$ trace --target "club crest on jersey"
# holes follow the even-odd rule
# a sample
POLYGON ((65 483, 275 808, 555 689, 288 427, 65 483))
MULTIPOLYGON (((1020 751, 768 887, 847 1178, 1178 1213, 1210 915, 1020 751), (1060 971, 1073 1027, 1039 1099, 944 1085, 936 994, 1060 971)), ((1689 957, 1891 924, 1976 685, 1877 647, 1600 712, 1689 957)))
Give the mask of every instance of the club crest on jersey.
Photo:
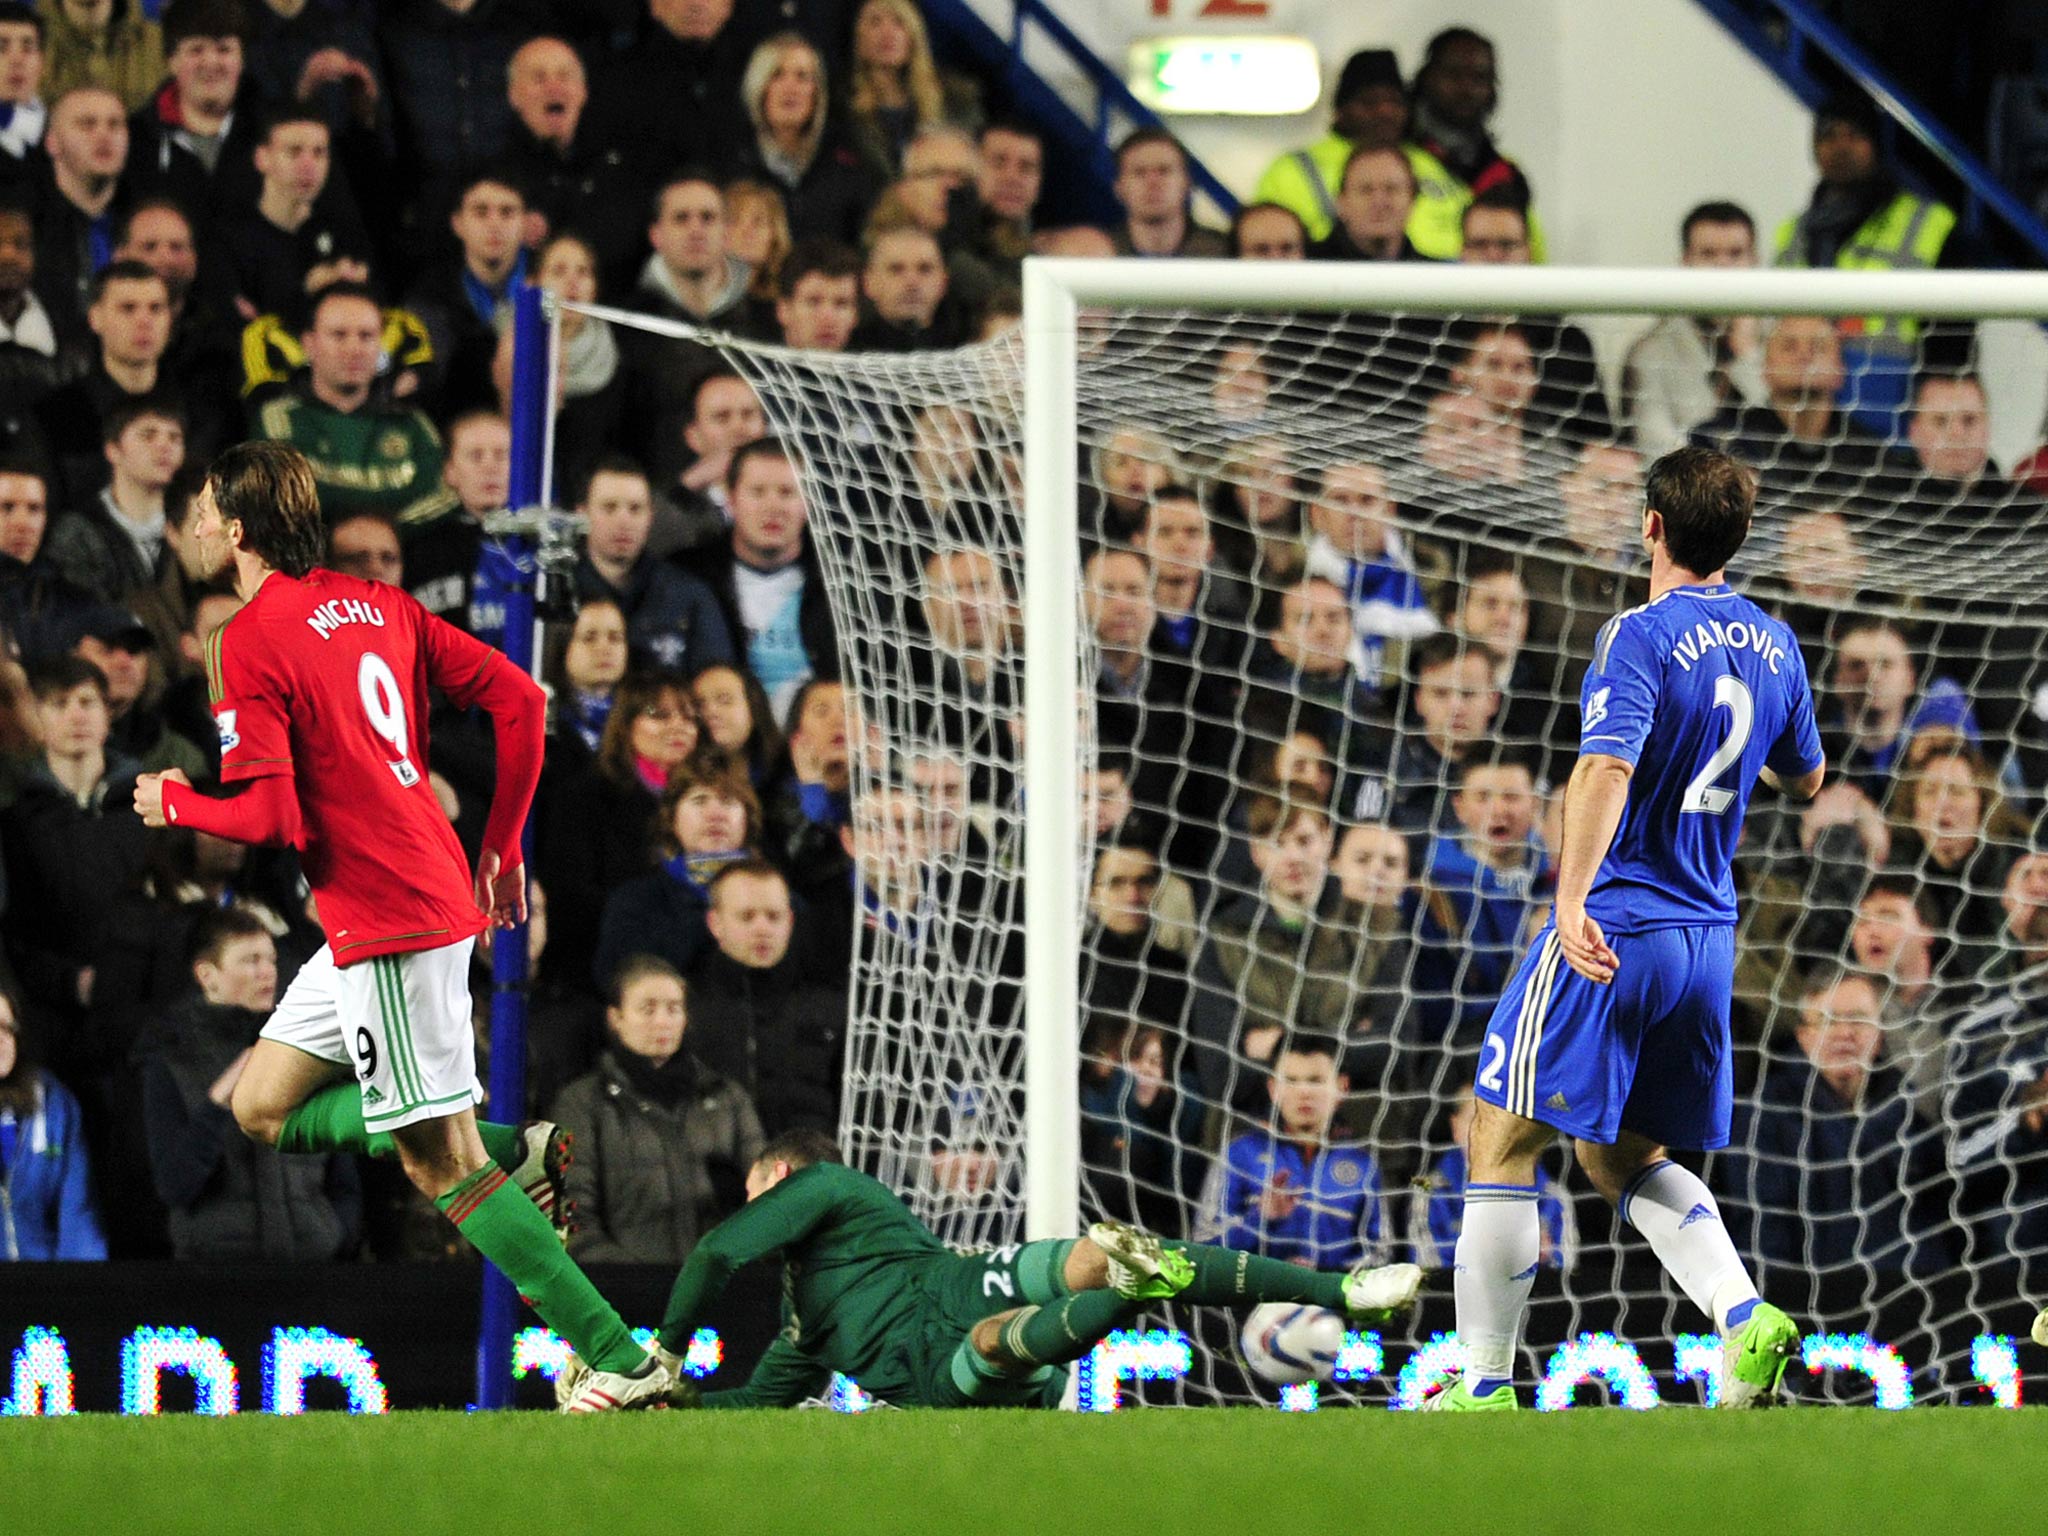
POLYGON ((355 599, 331 599, 320 604, 307 615, 306 622, 322 640, 330 639, 336 630, 349 624, 369 624, 380 628, 385 626, 386 620, 380 609, 371 604, 355 599))
POLYGON ((241 741, 237 724, 237 711, 233 709, 220 711, 216 718, 221 751, 224 755, 238 747, 241 741))

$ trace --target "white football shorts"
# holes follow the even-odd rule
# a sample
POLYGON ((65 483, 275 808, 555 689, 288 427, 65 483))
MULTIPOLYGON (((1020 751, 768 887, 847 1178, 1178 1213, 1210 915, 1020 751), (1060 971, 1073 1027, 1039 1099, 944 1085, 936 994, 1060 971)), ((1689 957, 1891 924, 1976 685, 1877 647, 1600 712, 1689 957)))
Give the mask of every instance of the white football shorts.
POLYGON ((473 937, 443 947, 364 959, 344 968, 335 966, 330 948, 324 945, 299 971, 260 1035, 353 1070, 362 1094, 366 1129, 386 1132, 482 1102, 485 1094, 477 1078, 469 974, 473 937))

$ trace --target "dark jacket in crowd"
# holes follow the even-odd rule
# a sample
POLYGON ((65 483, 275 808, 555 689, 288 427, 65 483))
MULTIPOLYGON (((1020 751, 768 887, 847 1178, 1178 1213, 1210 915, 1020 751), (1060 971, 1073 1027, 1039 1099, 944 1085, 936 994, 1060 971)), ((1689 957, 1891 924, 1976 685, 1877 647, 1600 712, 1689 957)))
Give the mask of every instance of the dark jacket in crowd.
POLYGON ((516 116, 507 129, 506 146, 498 164, 522 191, 529 208, 546 218, 550 232, 574 231, 594 245, 601 295, 622 293, 633 279, 649 221, 650 187, 630 163, 625 142, 600 140, 588 108, 577 133, 566 150, 535 136, 516 116))
POLYGON ((343 1257, 354 1247, 361 1217, 360 1182, 352 1159, 344 1155, 283 1154, 243 1136, 230 1111, 212 1102, 207 1090, 243 1049, 253 1044, 265 1020, 258 1014, 193 999, 171 1010, 138 1047, 153 1176, 159 1196, 167 1205, 174 1256, 181 1259, 325 1261, 343 1257))
POLYGON ((772 1137, 802 1125, 837 1131, 847 1010, 846 991, 806 982, 800 960, 792 953, 773 966, 759 969, 741 964, 712 944, 701 952, 688 975, 690 1004, 688 1037, 691 1052, 710 1069, 740 1084, 752 1098, 765 1134, 772 1137))
MULTIPOLYGON (((800 559, 805 577, 799 615, 802 648, 816 677, 836 680, 839 676, 839 646, 826 587, 812 543, 807 534, 800 559)), ((750 637, 742 619, 735 579, 737 559, 729 539, 700 551, 690 562, 690 570, 710 589, 725 617, 726 627, 739 660, 746 660, 750 637)))
POLYGON ((602 576, 587 555, 578 558, 573 576, 579 603, 599 599, 617 602, 626 619, 630 649, 640 661, 691 674, 711 665, 732 665, 738 660, 728 613, 704 580, 643 553, 623 586, 614 586, 602 576))
POLYGON ((601 993, 608 993, 619 967, 631 956, 643 954, 660 958, 685 974, 711 942, 706 921, 710 904, 705 886, 695 878, 664 867, 618 887, 604 904, 593 966, 593 980, 601 993))
POLYGON ((611 892, 653 870, 658 796, 635 778, 626 784, 612 778, 593 761, 583 769, 547 786, 541 797, 534 872, 548 893, 551 938, 542 963, 547 973, 579 987, 588 986, 602 915, 611 892))
POLYGON ((549 1116, 577 1136, 577 1155, 567 1174, 568 1195, 575 1205, 580 1226, 570 1239, 570 1252, 580 1263, 683 1263, 704 1232, 744 1203, 744 1179, 763 1146, 763 1129, 747 1096, 737 1084, 701 1066, 686 1048, 661 1067, 614 1044, 600 1055, 597 1070, 562 1089, 549 1116))

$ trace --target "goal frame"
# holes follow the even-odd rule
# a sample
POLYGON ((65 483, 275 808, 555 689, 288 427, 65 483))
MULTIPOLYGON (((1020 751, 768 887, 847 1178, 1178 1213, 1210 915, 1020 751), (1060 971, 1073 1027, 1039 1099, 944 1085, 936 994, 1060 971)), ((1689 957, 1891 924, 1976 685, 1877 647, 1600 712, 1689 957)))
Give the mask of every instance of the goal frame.
POLYGON ((1031 1239, 1072 1236, 1080 1221, 1079 985, 1086 834, 1079 805, 1081 770, 1072 733, 1082 636, 1079 548, 1079 341, 1083 309, 1162 308, 1198 311, 1572 314, 1911 315, 1930 319, 2048 321, 2048 274, 2009 272, 1868 272, 1810 269, 1615 268, 1031 257, 1024 262, 1024 689, 1025 895, 1025 1233, 1031 1239))

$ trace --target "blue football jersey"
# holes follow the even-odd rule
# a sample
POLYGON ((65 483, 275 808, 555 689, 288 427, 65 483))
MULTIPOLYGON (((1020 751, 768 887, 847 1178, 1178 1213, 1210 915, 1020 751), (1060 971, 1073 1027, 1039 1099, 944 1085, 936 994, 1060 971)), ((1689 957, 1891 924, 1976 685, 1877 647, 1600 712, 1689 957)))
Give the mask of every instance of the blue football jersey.
POLYGON ((1731 863, 1752 789, 1765 765, 1788 780, 1799 778, 1824 762, 1802 653, 1788 628, 1724 584, 1676 588, 1609 621, 1599 634, 1581 698, 1581 749, 1634 763, 1624 814, 1588 897, 1587 911, 1611 934, 1675 926, 1735 922, 1731 863))

